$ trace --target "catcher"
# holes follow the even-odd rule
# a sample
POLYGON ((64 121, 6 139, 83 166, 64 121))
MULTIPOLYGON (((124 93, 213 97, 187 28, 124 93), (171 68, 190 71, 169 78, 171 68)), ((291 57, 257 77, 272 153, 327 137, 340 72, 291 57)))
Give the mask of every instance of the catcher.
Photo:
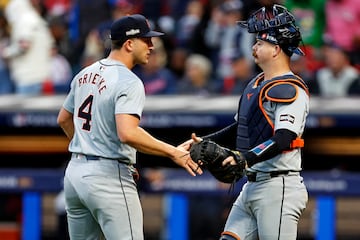
POLYGON ((243 187, 230 212, 220 239, 225 240, 254 240, 258 239, 275 240, 295 240, 297 236, 297 225, 300 217, 306 206, 308 199, 308 194, 300 173, 302 169, 301 149, 304 145, 302 137, 309 109, 309 99, 307 86, 301 78, 293 74, 290 68, 290 57, 294 54, 305 55, 299 47, 301 36, 299 29, 295 24, 295 18, 287 9, 280 5, 275 4, 271 9, 264 7, 253 13, 247 21, 238 22, 240 26, 247 28, 248 32, 256 34, 256 41, 252 48, 255 63, 264 71, 250 81, 240 98, 238 110, 234 123, 219 131, 200 138, 193 133, 190 151, 192 159, 199 162, 202 168, 207 169, 220 181, 229 182, 236 181, 242 177, 245 171, 248 180, 243 187))

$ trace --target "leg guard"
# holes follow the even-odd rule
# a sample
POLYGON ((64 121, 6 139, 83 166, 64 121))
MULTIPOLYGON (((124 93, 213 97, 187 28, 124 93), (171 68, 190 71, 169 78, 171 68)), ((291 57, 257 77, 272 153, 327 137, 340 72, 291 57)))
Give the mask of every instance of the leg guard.
POLYGON ((222 233, 220 239, 218 240, 240 240, 240 237, 235 234, 236 233, 225 231, 227 232, 224 232, 222 233))

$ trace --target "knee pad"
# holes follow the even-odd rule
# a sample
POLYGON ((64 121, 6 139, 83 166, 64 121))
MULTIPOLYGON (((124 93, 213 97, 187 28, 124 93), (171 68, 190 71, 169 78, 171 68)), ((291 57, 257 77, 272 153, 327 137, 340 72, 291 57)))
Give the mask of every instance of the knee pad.
POLYGON ((218 240, 240 240, 240 237, 235 234, 236 233, 230 232, 223 232, 221 235, 220 239, 218 240))

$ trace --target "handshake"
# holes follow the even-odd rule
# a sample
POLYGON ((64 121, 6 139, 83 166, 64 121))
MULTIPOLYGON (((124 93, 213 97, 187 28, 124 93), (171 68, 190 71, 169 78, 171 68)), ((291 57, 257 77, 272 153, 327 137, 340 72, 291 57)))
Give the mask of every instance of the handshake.
POLYGON ((243 154, 237 151, 233 151, 229 149, 223 147, 212 141, 208 140, 200 140, 202 141, 192 143, 190 150, 190 155, 193 161, 194 161, 203 169, 207 170, 218 180, 225 183, 234 183, 241 179, 245 174, 246 160, 243 154), (224 164, 224 160, 229 157, 233 157, 236 163, 235 165, 228 163, 224 164))

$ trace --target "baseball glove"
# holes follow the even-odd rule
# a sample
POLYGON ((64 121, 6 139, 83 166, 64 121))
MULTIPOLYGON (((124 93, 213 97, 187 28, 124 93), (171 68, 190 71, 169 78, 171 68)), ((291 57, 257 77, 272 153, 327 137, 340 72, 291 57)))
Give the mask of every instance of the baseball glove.
POLYGON ((197 162, 202 169, 206 169, 218 180, 225 183, 235 183, 243 177, 246 163, 244 156, 240 152, 236 151, 232 151, 228 149, 223 147, 212 141, 208 140, 204 140, 197 143, 192 143, 190 150, 190 155, 193 161, 197 162), (222 163, 228 156, 233 156, 237 163, 236 165, 232 165, 228 164, 223 167, 222 163))

